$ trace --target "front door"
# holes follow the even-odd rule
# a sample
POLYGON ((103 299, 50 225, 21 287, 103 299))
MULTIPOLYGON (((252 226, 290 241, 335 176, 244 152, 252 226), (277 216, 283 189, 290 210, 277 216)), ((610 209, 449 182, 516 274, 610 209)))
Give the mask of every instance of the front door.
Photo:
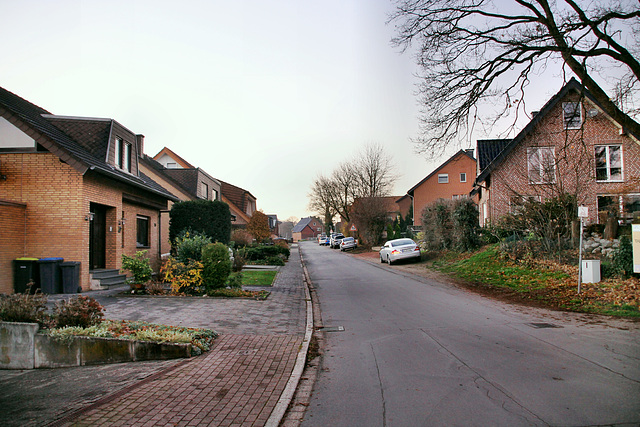
POLYGON ((90 206, 90 211, 93 215, 90 225, 90 269, 96 269, 105 268, 106 250, 106 207, 92 203, 90 206))

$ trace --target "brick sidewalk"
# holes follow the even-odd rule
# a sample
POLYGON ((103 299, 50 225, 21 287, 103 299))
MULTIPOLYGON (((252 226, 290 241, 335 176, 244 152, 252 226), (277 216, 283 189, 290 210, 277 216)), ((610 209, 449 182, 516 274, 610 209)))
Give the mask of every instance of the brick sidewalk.
POLYGON ((286 335, 225 335, 216 340, 214 351, 191 360, 173 370, 150 378, 103 400, 57 425, 72 426, 228 426, 234 425, 253 426, 263 426, 269 417, 289 379, 302 341, 301 337, 286 335))

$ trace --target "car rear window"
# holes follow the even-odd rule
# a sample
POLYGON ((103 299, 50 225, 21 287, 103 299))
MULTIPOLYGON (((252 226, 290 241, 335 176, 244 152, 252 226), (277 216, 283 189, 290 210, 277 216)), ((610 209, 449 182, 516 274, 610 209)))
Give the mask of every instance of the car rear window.
POLYGON ((400 246, 415 244, 415 243, 413 240, 409 239, 402 239, 391 243, 391 245, 395 247, 400 246))
POLYGON ((346 241, 350 241, 353 240, 353 237, 347 237, 342 240, 346 241))

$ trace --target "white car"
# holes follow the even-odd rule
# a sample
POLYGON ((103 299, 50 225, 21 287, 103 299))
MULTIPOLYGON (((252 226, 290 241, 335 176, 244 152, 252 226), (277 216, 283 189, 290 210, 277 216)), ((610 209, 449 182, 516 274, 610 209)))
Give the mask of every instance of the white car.
POLYGON ((344 235, 340 233, 337 234, 333 235, 332 236, 330 242, 330 248, 335 249, 339 248, 340 247, 340 243, 344 237, 344 235))
POLYGON ((386 242, 380 251, 380 263, 388 262, 390 265, 398 260, 414 258, 419 260, 421 256, 420 247, 411 239, 404 238, 388 241, 386 242))
POLYGON ((340 249, 341 251, 345 251, 349 249, 356 249, 357 247, 357 240, 353 237, 346 237, 341 241, 340 245, 340 249))

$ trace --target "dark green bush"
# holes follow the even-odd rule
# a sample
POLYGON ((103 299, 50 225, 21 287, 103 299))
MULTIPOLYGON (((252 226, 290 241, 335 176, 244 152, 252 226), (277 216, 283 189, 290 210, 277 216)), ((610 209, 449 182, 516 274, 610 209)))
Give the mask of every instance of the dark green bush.
POLYGON ((48 317, 46 311, 46 305, 47 299, 45 295, 39 293, 32 295, 28 292, 8 295, 0 294, 0 320, 10 322, 38 323, 44 327, 48 322, 48 317))
POLYGON ((170 219, 169 236, 171 243, 184 230, 189 229, 195 232, 203 234, 209 237, 212 241, 216 241, 228 244, 230 239, 231 231, 231 216, 229 207, 226 203, 219 201, 196 200, 194 201, 186 201, 175 203, 170 212, 170 219))
POLYGON ((274 257, 281 256, 288 260, 290 253, 290 248, 278 245, 260 245, 256 246, 252 246, 244 248, 238 251, 247 261, 253 261, 264 260, 270 257, 274 257))
POLYGON ((192 231, 188 229, 180 233, 178 237, 174 240, 174 246, 176 253, 176 259, 181 262, 187 263, 191 260, 196 261, 201 261, 203 248, 212 243, 211 238, 202 233, 192 231))
POLYGON ((227 246, 218 242, 219 243, 210 244, 203 248, 202 255, 203 272, 202 273, 204 287, 206 292, 225 287, 232 267, 227 246))
POLYGON ((70 326, 87 327, 98 324, 104 320, 103 307, 98 301, 90 297, 80 296, 67 300, 62 300, 57 302, 54 308, 54 317, 57 323, 57 327, 63 327, 70 326))
POLYGON ((478 220, 478 210, 472 200, 464 198, 456 200, 450 200, 440 199, 426 206, 422 213, 422 217, 424 241, 428 249, 436 251, 447 249, 454 249, 463 251, 472 250, 478 247, 480 243, 478 220))
POLYGON ((242 286, 243 276, 241 272, 237 272, 230 275, 228 281, 228 287, 232 289, 241 289, 242 286))
POLYGON ((633 272, 633 249, 631 240, 627 235, 623 235, 620 239, 620 245, 613 253, 611 262, 613 271, 619 276, 625 278, 630 277, 633 272))

